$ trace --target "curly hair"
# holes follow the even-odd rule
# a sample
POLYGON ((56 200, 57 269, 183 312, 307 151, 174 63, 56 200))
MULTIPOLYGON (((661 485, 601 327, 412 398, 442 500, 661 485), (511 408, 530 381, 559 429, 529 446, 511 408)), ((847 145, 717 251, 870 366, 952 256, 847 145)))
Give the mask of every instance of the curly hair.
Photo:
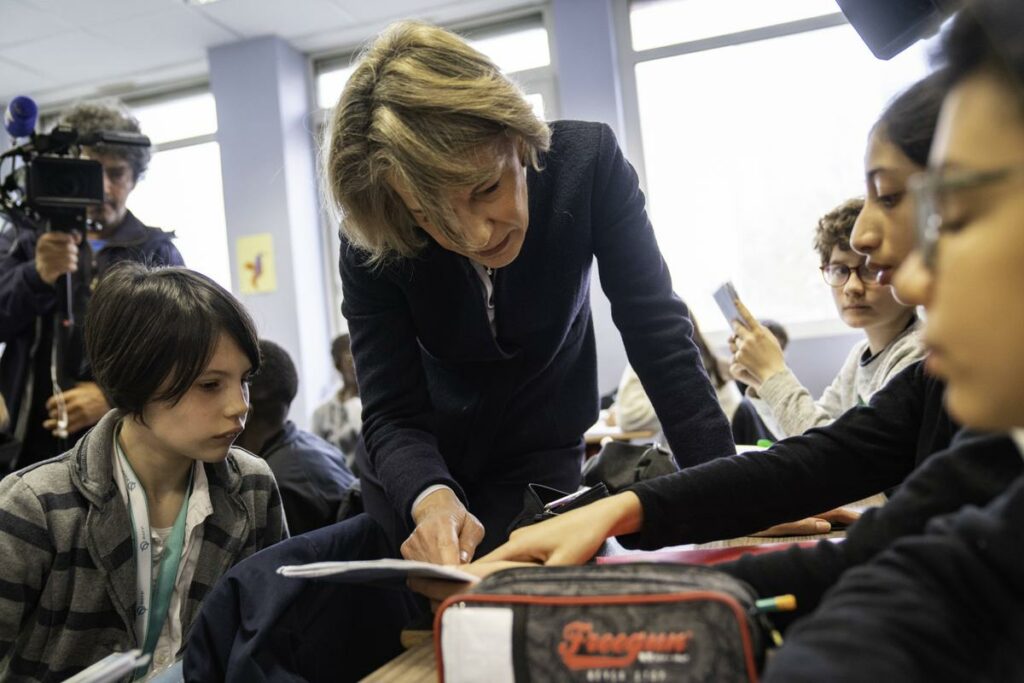
MULTIPOLYGON (((124 104, 116 100, 103 100, 105 101, 81 102, 62 112, 57 125, 68 125, 80 134, 88 134, 102 131, 141 134, 139 122, 130 112, 124 104)), ((107 155, 126 161, 132 169, 135 181, 139 180, 146 170, 150 161, 152 153, 150 147, 143 147, 112 144, 98 144, 90 148, 100 154, 107 155)))
POLYGON ((850 239, 854 225, 864 205, 864 200, 860 198, 853 198, 844 202, 819 219, 814 236, 813 245, 819 254, 822 266, 828 264, 834 247, 838 247, 843 251, 851 250, 850 239))
POLYGON ((343 215, 342 230, 349 241, 369 254, 369 263, 379 264, 400 257, 414 257, 426 243, 411 214, 390 184, 396 180, 409 189, 427 219, 455 244, 464 246, 466 239, 455 227, 455 214, 444 198, 444 190, 481 183, 492 171, 480 163, 479 152, 511 143, 517 145, 522 161, 539 170, 539 155, 550 147, 550 128, 536 116, 521 90, 504 75, 492 61, 451 32, 426 24, 404 20, 389 27, 366 49, 346 85, 334 111, 324 149, 324 188, 343 215))

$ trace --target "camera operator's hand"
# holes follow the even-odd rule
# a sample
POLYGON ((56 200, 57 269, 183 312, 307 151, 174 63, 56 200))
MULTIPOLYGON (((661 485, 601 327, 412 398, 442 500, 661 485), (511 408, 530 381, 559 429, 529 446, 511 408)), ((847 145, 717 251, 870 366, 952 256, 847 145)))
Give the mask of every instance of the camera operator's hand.
POLYGON ((81 241, 81 235, 61 232, 47 232, 39 237, 36 244, 35 259, 35 267, 42 280, 52 286, 61 275, 75 272, 78 267, 78 245, 81 241))
MULTIPOLYGON (((73 434, 98 422, 111 408, 96 382, 80 382, 74 388, 67 390, 63 394, 67 412, 68 423, 66 430, 68 434, 73 434)), ((49 419, 45 420, 43 425, 45 429, 52 431, 57 429, 59 413, 57 398, 52 396, 48 400, 46 406, 49 413, 49 419)))

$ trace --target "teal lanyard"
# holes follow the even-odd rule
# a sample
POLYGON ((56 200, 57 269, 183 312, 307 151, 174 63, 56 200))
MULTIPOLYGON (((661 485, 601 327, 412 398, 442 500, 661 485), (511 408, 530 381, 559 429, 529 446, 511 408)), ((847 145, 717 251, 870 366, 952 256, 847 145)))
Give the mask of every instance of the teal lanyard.
MULTIPOLYGON (((115 435, 115 444, 129 499, 128 508, 132 523, 133 543, 137 573, 136 634, 139 642, 143 643, 143 653, 150 656, 154 651, 168 612, 183 551, 187 513, 192 484, 192 474, 190 474, 190 483, 171 532, 167 540, 154 586, 152 580, 152 553, 147 498, 144 490, 121 449, 118 439, 115 435)), ((147 667, 139 672, 139 676, 145 674, 147 667)))

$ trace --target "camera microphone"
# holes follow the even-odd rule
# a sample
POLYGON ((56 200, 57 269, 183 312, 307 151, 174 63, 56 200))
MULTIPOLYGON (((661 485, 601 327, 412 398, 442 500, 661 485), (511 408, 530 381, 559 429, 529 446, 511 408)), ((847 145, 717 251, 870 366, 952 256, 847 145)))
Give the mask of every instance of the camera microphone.
POLYGON ((34 131, 39 109, 36 104, 31 98, 24 96, 17 96, 10 101, 4 112, 4 127, 9 134, 15 138, 29 137, 34 131))

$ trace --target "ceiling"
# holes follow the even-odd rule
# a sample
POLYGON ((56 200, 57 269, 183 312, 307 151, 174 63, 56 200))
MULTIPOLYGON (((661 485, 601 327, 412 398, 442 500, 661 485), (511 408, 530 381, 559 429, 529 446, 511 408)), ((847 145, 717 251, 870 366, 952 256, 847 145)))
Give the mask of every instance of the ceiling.
POLYGON ((191 5, 182 0, 0 0, 0 104, 17 95, 29 95, 43 108, 74 99, 107 95, 120 95, 156 86, 203 78, 207 72, 206 57, 208 48, 270 34, 280 35, 301 51, 313 53, 359 45, 392 20, 415 17, 447 25, 537 4, 535 0, 221 0, 207 5, 191 5))

